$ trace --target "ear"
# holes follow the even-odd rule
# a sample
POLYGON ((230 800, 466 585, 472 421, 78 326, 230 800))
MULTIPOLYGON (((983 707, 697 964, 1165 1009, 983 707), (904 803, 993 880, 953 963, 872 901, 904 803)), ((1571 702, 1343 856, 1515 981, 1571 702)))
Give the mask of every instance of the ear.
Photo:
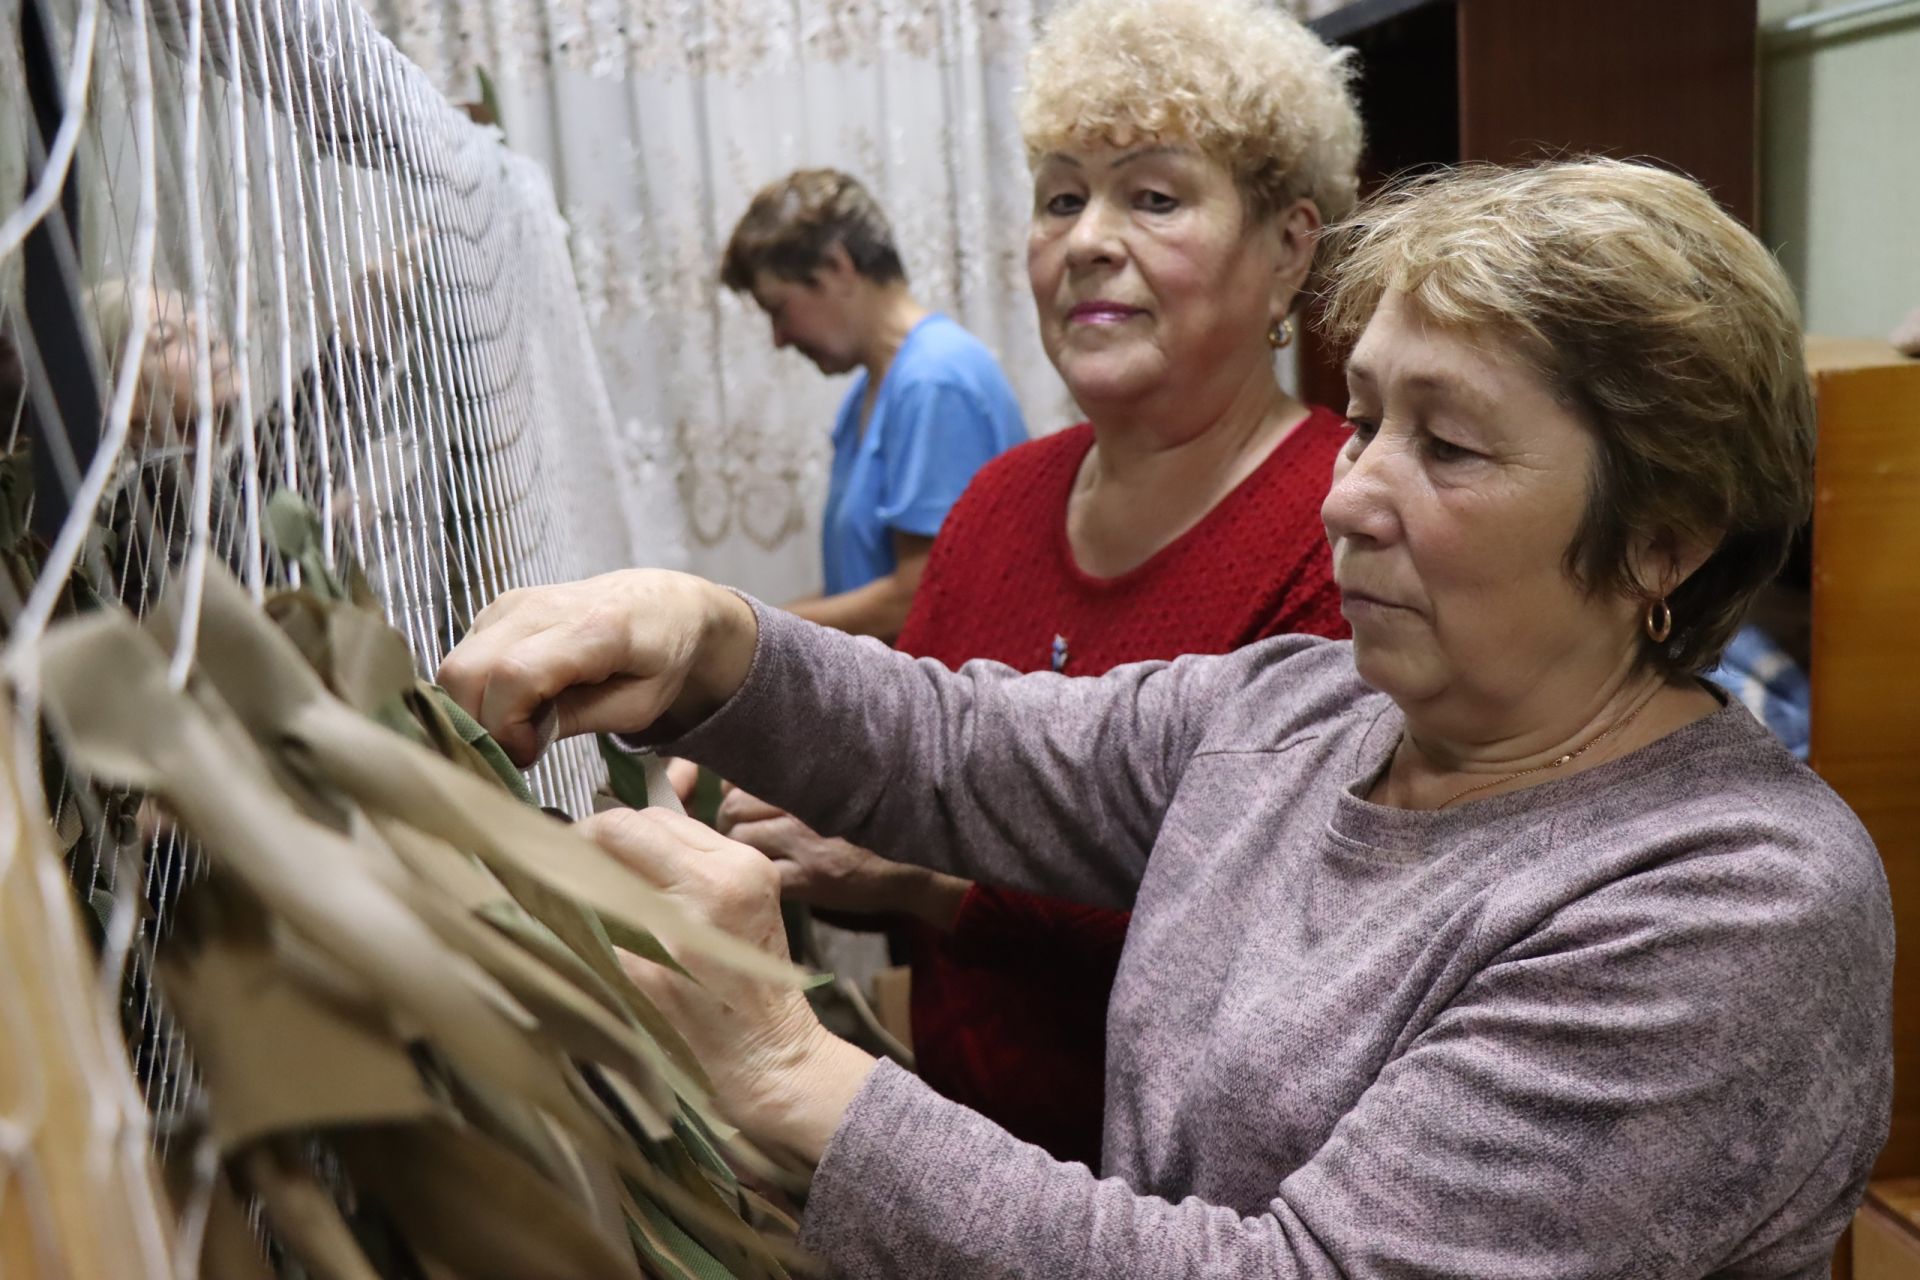
POLYGON ((1323 220, 1315 202, 1302 197, 1269 218, 1261 233, 1272 236, 1275 251, 1270 315, 1276 320, 1288 315, 1311 269, 1323 220))
POLYGON ((813 273, 815 283, 823 288, 844 292, 862 278, 843 244, 836 240, 828 245, 822 255, 820 264, 813 273))
POLYGON ((1634 553, 1632 566, 1634 579, 1650 598, 1666 599, 1695 573, 1713 553, 1719 540, 1708 542, 1667 528, 1646 542, 1634 553))

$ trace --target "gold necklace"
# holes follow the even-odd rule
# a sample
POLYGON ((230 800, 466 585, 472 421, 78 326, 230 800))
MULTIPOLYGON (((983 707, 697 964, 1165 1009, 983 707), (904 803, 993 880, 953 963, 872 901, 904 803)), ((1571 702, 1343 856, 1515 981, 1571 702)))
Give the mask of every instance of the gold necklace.
POLYGON ((1533 774, 1564 767, 1632 722, 1660 691, 1656 688, 1653 694, 1649 695, 1625 715, 1579 748, 1546 763, 1509 774, 1457 791, 1436 807, 1436 811, 1447 807, 1465 796, 1500 785, 1513 780, 1533 774))

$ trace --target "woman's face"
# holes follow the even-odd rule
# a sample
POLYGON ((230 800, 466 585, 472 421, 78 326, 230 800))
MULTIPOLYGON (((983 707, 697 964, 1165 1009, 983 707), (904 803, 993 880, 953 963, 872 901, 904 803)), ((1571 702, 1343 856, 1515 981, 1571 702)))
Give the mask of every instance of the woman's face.
POLYGON ((771 340, 776 349, 792 346, 827 375, 846 373, 860 363, 859 332, 850 310, 852 263, 837 261, 830 253, 829 260, 806 281, 792 281, 764 269, 755 273, 751 293, 769 320, 771 340))
MULTIPOLYGON (((172 438, 184 438, 197 419, 195 393, 198 327, 191 314, 186 297, 176 291, 156 289, 151 296, 147 334, 142 364, 141 381, 132 411, 135 429, 144 427, 157 442, 162 432, 172 431, 172 438)), ((216 413, 236 396, 231 349, 216 336, 209 340, 209 380, 216 413)))
POLYGON ((1565 554, 1584 515, 1598 444, 1592 431, 1501 338, 1433 327, 1401 294, 1388 293, 1370 321, 1348 364, 1350 441, 1337 459, 1323 515, 1360 675, 1415 716, 1422 708, 1446 717, 1454 731, 1506 722, 1516 709, 1585 695, 1632 659, 1640 602, 1609 595, 1589 597, 1565 571, 1565 554))
POLYGON ((1281 230, 1284 219, 1253 223, 1228 168, 1187 145, 1151 143, 1123 148, 1085 147, 1050 153, 1035 168, 1034 209, 1027 256, 1043 346, 1078 403, 1097 420, 1105 407, 1133 410, 1158 399, 1180 416, 1199 416, 1240 391, 1250 377, 1271 378, 1272 354, 1265 335, 1282 310, 1275 296, 1300 247, 1281 230))

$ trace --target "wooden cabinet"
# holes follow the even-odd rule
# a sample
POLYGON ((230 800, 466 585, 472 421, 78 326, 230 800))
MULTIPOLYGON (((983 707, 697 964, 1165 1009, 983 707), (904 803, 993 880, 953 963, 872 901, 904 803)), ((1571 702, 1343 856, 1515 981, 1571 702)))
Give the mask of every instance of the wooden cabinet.
MULTIPOLYGON (((1326 39, 1356 49, 1360 70, 1358 89, 1368 140, 1364 175, 1369 186, 1398 172, 1465 160, 1508 162, 1584 153, 1649 158, 1696 176, 1726 207, 1751 225, 1757 209, 1757 12, 1753 0, 1361 0, 1310 24, 1326 39)), ((1338 407, 1345 398, 1340 358, 1309 335, 1301 354, 1301 387, 1308 401, 1338 407)))
POLYGON ((1651 157, 1697 176, 1734 213, 1751 224, 1756 207, 1757 7, 1752 0, 1409 0, 1362 0, 1311 24, 1325 39, 1354 47, 1360 60, 1360 98, 1370 141, 1369 172, 1376 177, 1404 168, 1464 160, 1512 161, 1577 151, 1651 157))
POLYGON ((1905 1179, 1873 1184, 1851 1230, 1849 1246, 1835 1268, 1836 1280, 1916 1280, 1920 1275, 1920 1180, 1905 1179))
POLYGON ((1897 938, 1894 1003, 1895 1097, 1892 1132, 1876 1172, 1882 1178, 1920 1178, 1920 360, 1905 358, 1882 342, 1815 338, 1808 343, 1820 424, 1813 540, 1812 645, 1812 765, 1861 817, 1879 847, 1892 893, 1897 938))

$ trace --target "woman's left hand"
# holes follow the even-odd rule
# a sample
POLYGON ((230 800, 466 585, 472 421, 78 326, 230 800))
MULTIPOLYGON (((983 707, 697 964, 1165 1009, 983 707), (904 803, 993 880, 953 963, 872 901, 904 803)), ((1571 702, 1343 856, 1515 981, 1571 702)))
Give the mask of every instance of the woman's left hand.
MULTIPOLYGON (((800 990, 748 977, 697 956, 678 957, 699 983, 624 951, 621 960, 630 977, 684 1036, 712 1080, 715 1103, 726 1117, 758 1142, 816 1164, 877 1059, 827 1032, 800 990)), ((789 959, 780 909, 780 878, 772 863, 756 850, 723 837, 696 820, 655 809, 616 809, 585 819, 578 827, 690 914, 783 959, 789 959)))
POLYGON ((742 790, 730 789, 717 810, 715 827, 721 834, 757 850, 773 861, 786 899, 852 917, 847 927, 872 930, 876 924, 859 918, 892 913, 916 917, 943 933, 950 933, 972 886, 970 881, 884 858, 846 840, 821 836, 796 817, 742 790))

